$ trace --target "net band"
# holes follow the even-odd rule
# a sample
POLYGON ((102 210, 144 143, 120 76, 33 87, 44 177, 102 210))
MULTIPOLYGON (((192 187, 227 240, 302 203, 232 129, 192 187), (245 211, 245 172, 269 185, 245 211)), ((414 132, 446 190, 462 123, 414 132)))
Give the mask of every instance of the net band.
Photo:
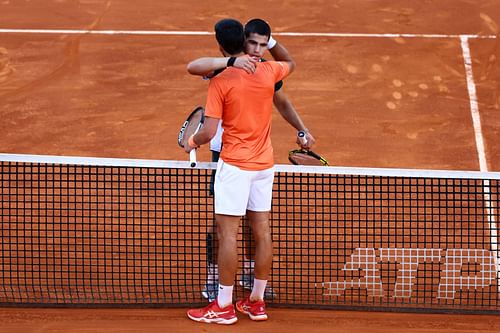
MULTIPOLYGON (((448 170, 375 168, 341 167, 336 167, 332 166, 326 167, 289 165, 277 164, 275 167, 276 172, 303 173, 339 175, 402 177, 431 178, 466 179, 481 179, 500 180, 500 172, 462 171, 448 170)), ((97 166, 135 167, 152 168, 167 168, 190 169, 189 162, 183 161, 141 159, 109 158, 70 156, 37 155, 31 154, 10 154, 0 153, 0 161, 9 162, 41 163, 48 164, 65 164, 97 166)), ((216 169, 216 163, 212 162, 199 162, 198 169, 216 169)))

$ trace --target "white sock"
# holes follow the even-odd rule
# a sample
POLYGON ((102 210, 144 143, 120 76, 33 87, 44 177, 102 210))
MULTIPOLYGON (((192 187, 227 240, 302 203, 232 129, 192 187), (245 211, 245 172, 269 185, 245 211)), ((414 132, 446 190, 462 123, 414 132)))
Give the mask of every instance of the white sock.
POLYGON ((254 283, 250 297, 250 301, 262 300, 264 299, 264 295, 267 283, 267 280, 262 280, 254 278, 254 283))
POLYGON ((220 308, 223 308, 231 304, 232 304, 233 285, 229 286, 224 286, 220 284, 219 285, 218 295, 217 298, 217 302, 220 308))

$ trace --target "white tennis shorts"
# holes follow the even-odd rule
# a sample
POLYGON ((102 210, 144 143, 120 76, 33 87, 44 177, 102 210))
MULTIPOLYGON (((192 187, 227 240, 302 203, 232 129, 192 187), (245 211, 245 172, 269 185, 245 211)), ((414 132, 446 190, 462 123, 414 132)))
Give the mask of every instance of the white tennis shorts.
POLYGON ((226 163, 220 158, 217 165, 215 181, 215 213, 219 214, 237 216, 244 216, 247 210, 259 212, 271 211, 272 193, 274 175, 274 167, 259 171, 253 171, 243 170, 235 166, 226 163))

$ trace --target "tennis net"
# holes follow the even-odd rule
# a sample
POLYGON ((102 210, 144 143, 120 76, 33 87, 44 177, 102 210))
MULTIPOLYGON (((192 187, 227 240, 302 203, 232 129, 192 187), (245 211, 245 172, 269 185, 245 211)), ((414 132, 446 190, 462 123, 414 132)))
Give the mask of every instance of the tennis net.
MULTIPOLYGON (((269 284, 275 292, 267 304, 278 306, 415 311, 450 311, 500 314, 500 258, 498 235, 500 173, 418 170, 306 167, 277 165, 271 219, 274 247, 273 273, 269 284)), ((192 170, 189 162, 0 154, 1 210, 0 279, 0 306, 189 306, 203 304, 202 290, 207 276, 207 236, 213 228, 213 199, 208 192, 214 163, 201 163, 192 170)), ((237 282, 249 277, 247 268, 251 255, 244 244, 245 230, 239 236, 240 267, 236 283, 236 298, 248 292, 237 282)))

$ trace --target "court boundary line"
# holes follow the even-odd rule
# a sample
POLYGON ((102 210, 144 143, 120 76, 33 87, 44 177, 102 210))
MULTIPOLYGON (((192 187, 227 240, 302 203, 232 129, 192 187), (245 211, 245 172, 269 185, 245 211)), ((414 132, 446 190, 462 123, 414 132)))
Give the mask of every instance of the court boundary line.
MULTIPOLYGON (((204 31, 183 31, 137 30, 102 30, 80 29, 20 29, 0 28, 0 33, 44 34, 82 34, 105 35, 149 35, 172 36, 207 36, 214 35, 214 32, 204 31)), ((465 34, 422 34, 400 33, 387 33, 383 34, 371 33, 339 33, 317 32, 273 32, 273 36, 304 37, 328 37, 351 38, 439 38, 460 38, 465 37, 469 39, 495 39, 499 37, 495 35, 465 34)))
POLYGON ((471 114, 476 143, 476 148, 478 156, 480 171, 488 172, 488 167, 484 144, 484 138, 482 132, 481 116, 480 115, 477 95, 475 82, 472 67, 472 61, 470 49, 467 37, 461 37, 461 45, 467 84, 471 114))
MULTIPOLYGON (((480 171, 484 172, 488 172, 488 166, 482 130, 481 114, 480 114, 476 88, 472 66, 472 60, 468 37, 460 36, 465 71, 470 104, 470 109, 475 137, 476 146, 479 162, 480 171)), ((500 293, 500 254, 498 246, 497 224, 494 213, 495 213, 493 204, 491 200, 490 180, 483 180, 483 190, 485 210, 487 218, 488 228, 490 232, 490 246, 494 254, 494 263, 496 268, 497 278, 497 287, 500 293)))

